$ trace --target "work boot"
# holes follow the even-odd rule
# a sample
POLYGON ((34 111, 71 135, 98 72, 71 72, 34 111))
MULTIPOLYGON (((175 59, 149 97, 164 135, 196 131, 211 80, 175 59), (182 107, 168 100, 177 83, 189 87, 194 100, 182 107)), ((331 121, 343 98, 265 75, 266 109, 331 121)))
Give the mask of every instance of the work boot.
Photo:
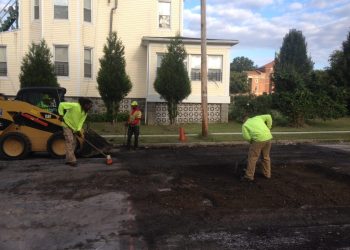
POLYGON ((250 179, 244 176, 240 178, 240 182, 245 183, 255 183, 254 179, 250 179))
POLYGON ((77 162, 66 162, 65 164, 70 166, 73 167, 77 167, 77 162))

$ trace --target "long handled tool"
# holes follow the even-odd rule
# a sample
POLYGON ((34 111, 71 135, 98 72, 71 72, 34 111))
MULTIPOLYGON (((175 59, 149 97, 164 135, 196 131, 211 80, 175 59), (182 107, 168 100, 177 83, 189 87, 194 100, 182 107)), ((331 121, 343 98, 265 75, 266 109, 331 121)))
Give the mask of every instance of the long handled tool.
POLYGON ((124 147, 128 144, 126 143, 127 137, 128 127, 126 124, 124 127, 124 134, 123 145, 124 147))
POLYGON ((104 156, 106 157, 106 163, 107 165, 111 165, 113 162, 111 156, 106 154, 100 149, 95 146, 95 145, 85 138, 83 137, 79 137, 83 140, 96 150, 104 156))

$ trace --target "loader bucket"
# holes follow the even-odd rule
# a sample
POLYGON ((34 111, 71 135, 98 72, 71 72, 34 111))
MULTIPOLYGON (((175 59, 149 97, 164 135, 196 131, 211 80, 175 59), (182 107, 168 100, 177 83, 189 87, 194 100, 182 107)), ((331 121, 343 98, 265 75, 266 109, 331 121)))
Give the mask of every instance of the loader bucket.
MULTIPOLYGON (((113 145, 108 142, 108 141, 91 129, 87 129, 84 133, 84 138, 91 143, 97 148, 101 151, 106 154, 110 153, 113 147, 113 145)), ((90 145, 84 140, 83 141, 83 145, 79 153, 82 157, 89 157, 101 155, 101 153, 90 145)))

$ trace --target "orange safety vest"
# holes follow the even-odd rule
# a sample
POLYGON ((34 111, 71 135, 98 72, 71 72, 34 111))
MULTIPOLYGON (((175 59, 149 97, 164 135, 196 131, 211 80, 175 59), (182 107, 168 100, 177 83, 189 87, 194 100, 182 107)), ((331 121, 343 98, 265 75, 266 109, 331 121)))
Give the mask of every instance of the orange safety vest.
POLYGON ((128 124, 134 126, 138 126, 140 125, 140 121, 142 116, 142 114, 139 108, 133 108, 131 112, 128 119, 128 124))

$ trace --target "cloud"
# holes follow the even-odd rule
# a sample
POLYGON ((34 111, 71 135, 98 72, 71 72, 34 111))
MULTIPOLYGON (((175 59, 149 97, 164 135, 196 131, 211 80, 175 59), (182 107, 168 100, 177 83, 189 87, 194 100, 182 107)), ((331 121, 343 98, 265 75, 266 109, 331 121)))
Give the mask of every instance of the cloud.
MULTIPOLYGON (((339 48, 341 44, 350 30, 350 18, 348 14, 350 11, 350 4, 348 0, 318 1, 308 0, 301 2, 295 1, 290 4, 283 0, 275 1, 277 0, 254 1, 249 0, 245 1, 230 1, 230 2, 218 0, 208 0, 207 9, 207 38, 228 39, 239 40, 239 45, 235 46, 232 50, 243 49, 249 49, 253 50, 262 49, 272 51, 278 51, 282 44, 283 38, 290 30, 294 28, 302 31, 308 45, 308 52, 312 57, 313 61, 318 65, 327 66, 329 56, 334 50, 339 48)), ((185 28, 184 31, 186 35, 194 37, 200 37, 200 9, 198 6, 191 9, 186 9, 184 13, 185 28)))
POLYGON ((289 8, 291 10, 301 10, 303 8, 303 4, 298 2, 295 2, 291 4, 290 3, 289 8))
POLYGON ((253 8, 253 9, 265 7, 274 4, 275 2, 279 2, 280 1, 272 0, 258 0, 260 1, 254 0, 243 0, 245 1, 239 0, 229 0, 231 1, 223 0, 208 0, 207 4, 214 4, 212 5, 222 4, 226 4, 231 6, 247 8, 253 8))

